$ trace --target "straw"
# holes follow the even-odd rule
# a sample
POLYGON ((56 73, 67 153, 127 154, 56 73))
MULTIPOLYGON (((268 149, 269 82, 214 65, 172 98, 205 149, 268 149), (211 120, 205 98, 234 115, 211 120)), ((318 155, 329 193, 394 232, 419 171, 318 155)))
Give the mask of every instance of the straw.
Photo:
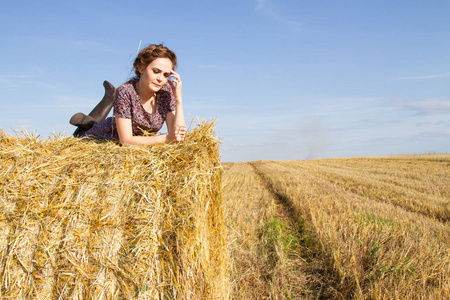
POLYGON ((113 142, 87 141, 71 137, 55 136, 43 141, 31 135, 11 136, 0 131, 0 185, 2 193, 0 197, 0 299, 14 299, 26 297, 41 299, 228 299, 228 256, 225 245, 219 141, 215 134, 213 122, 203 122, 190 131, 184 142, 141 147, 123 147, 113 142))

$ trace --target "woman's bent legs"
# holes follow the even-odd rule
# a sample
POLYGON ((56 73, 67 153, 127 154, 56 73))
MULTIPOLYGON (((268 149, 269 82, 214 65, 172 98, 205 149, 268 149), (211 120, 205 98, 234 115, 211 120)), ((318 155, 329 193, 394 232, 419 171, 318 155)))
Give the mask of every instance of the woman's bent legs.
POLYGON ((107 117, 113 105, 115 97, 115 88, 112 84, 105 80, 103 83, 105 89, 105 93, 103 98, 88 115, 82 113, 78 113, 73 116, 70 120, 70 124, 78 127, 73 134, 76 137, 80 136, 86 131, 90 129, 93 125, 102 121, 107 117))

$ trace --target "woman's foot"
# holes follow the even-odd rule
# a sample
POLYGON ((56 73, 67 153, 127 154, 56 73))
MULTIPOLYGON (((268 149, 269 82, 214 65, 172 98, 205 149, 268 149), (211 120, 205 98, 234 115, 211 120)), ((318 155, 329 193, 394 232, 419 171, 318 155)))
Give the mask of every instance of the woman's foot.
POLYGON ((103 98, 89 114, 97 123, 99 123, 105 119, 108 115, 113 105, 115 97, 115 88, 112 84, 105 80, 103 83, 104 89, 105 89, 105 93, 103 98))
POLYGON ((70 124, 75 126, 80 127, 87 130, 91 128, 93 125, 97 123, 95 119, 92 117, 88 115, 86 115, 82 113, 76 113, 76 114, 72 116, 69 122, 70 122, 70 124))

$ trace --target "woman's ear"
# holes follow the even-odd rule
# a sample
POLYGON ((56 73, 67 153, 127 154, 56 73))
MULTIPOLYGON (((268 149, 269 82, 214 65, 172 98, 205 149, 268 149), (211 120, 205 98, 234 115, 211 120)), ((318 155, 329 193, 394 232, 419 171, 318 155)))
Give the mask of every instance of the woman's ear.
POLYGON ((144 69, 140 66, 136 68, 138 72, 142 75, 144 71, 144 69))

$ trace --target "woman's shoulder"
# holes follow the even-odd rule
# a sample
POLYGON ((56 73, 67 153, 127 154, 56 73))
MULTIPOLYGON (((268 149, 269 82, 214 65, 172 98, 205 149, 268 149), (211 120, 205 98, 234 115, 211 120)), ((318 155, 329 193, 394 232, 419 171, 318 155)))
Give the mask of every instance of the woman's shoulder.
POLYGON ((116 94, 122 95, 127 94, 129 95, 135 93, 136 89, 136 79, 134 78, 132 78, 118 87, 116 90, 116 94))

